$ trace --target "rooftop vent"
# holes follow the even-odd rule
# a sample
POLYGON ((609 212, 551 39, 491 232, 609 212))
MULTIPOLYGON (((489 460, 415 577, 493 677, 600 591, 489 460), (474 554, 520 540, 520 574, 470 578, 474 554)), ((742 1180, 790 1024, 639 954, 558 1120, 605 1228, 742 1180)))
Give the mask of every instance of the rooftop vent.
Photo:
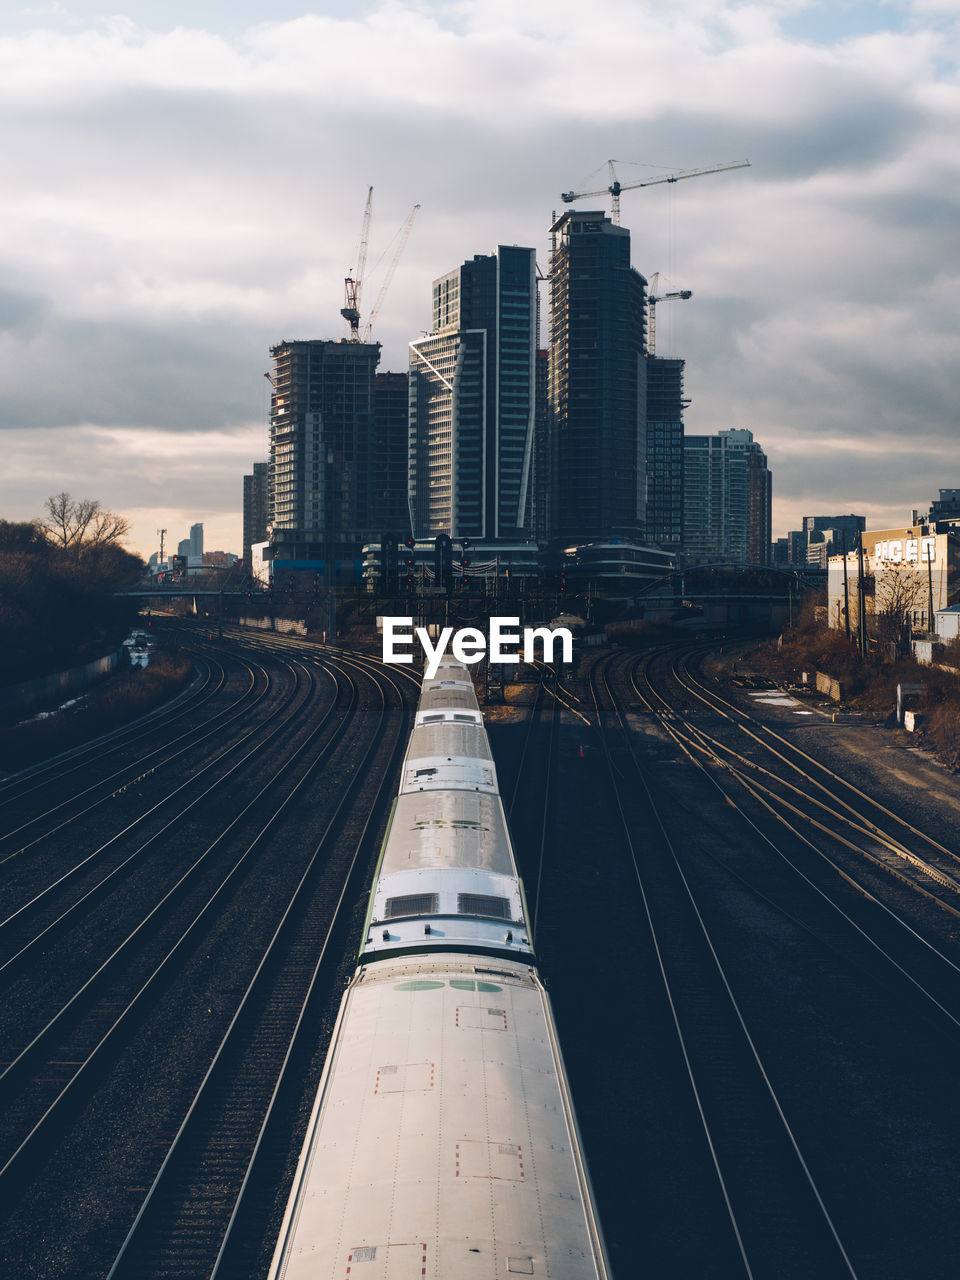
POLYGON ((438 907, 438 896, 434 894, 407 894, 386 899, 385 918, 390 919, 398 917, 419 916, 436 914, 438 907))
POLYGON ((509 899, 498 896, 468 893, 460 893, 458 897, 458 910, 459 914, 492 917, 499 919, 511 919, 511 905, 509 899))

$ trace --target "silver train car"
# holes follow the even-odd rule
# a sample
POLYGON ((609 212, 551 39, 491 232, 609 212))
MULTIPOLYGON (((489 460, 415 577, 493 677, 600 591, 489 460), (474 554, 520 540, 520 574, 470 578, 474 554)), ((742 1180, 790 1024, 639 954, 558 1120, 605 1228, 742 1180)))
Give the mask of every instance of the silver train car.
POLYGON ((270 1280, 502 1280, 519 1275, 561 1280, 607 1280, 610 1274, 548 1000, 537 973, 524 901, 486 732, 468 669, 449 658, 423 687, 370 901, 358 968, 342 1002, 269 1274, 270 1280))

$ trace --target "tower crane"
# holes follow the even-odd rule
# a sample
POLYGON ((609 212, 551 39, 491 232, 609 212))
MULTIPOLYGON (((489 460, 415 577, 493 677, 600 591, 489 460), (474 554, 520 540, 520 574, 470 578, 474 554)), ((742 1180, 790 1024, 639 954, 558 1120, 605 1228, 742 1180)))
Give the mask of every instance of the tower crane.
POLYGON ((648 323, 647 330, 647 353, 651 356, 655 355, 655 330, 656 304, 664 300, 687 300, 693 295, 691 290, 678 290, 661 293, 658 292, 659 288, 660 272, 655 272, 650 279, 647 300, 648 323))
POLYGON ((561 194, 561 198, 566 204, 576 200, 609 194, 612 200, 611 209, 611 221, 617 226, 620 221, 620 195, 622 191, 666 183, 675 183, 681 180, 750 166, 748 161, 735 162, 677 172, 648 179, 623 183, 618 180, 614 166, 616 162, 608 159, 610 183, 605 189, 583 192, 566 192, 561 194))
POLYGON ((372 199, 373 187, 369 186, 356 259, 356 267, 351 269, 351 274, 345 278, 345 304, 340 313, 350 324, 350 341, 359 342, 360 301, 364 275, 372 210, 372 199))
POLYGON ((401 256, 408 240, 413 223, 420 208, 420 204, 415 204, 400 229, 397 247, 389 264, 382 284, 373 307, 370 312, 363 333, 362 341, 367 342, 375 319, 379 312, 401 256))

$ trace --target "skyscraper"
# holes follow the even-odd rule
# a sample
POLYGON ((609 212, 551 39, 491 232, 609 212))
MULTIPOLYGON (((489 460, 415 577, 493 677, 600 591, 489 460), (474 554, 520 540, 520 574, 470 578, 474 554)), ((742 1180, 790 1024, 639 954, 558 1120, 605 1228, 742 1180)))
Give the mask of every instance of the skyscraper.
POLYGON ((772 477, 764 452, 749 430, 729 429, 712 436, 700 435, 687 436, 684 443, 685 551, 688 564, 728 563, 742 566, 767 564, 770 558, 772 477))
POLYGON ((243 477, 243 560, 248 572, 251 572, 251 546, 266 541, 269 513, 269 467, 267 462, 254 462, 252 473, 243 477))
POLYGON ((372 489, 371 500, 372 514, 380 533, 404 539, 409 536, 410 526, 407 491, 408 439, 408 374, 400 372, 378 372, 375 376, 375 420, 372 462, 372 489))
POLYGON ((372 482, 374 419, 374 377, 381 345, 343 341, 302 340, 282 342, 270 349, 274 362, 270 425, 270 477, 272 538, 286 542, 335 543, 356 548, 379 533, 372 482))
POLYGON ((554 223, 551 265, 551 344, 549 394, 552 433, 553 507, 551 525, 555 536, 569 543, 614 538, 636 540, 645 534, 646 460, 645 278, 630 266, 630 234, 599 211, 567 211, 554 223))
POLYGON ((430 335, 410 343, 409 428, 409 506, 414 535, 423 538, 445 533, 455 538, 515 540, 525 536, 530 506, 528 499, 534 439, 536 360, 536 269, 533 249, 500 245, 494 255, 477 255, 433 284, 433 328, 430 335))
POLYGON ((646 363, 646 536, 650 542, 679 550, 683 541, 683 467, 684 463, 683 402, 683 360, 648 356, 646 363))

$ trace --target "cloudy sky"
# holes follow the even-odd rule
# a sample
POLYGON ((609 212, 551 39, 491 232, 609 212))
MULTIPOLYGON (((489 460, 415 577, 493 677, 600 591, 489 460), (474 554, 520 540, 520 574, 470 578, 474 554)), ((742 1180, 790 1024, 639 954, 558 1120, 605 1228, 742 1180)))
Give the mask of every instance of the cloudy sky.
POLYGON ((116 11, 92 0, 0 4, 0 102, 5 117, 0 184, 0 517, 30 519, 61 488, 129 515, 135 548, 149 555, 163 526, 174 543, 202 519, 208 547, 240 551, 241 475, 266 454, 268 346, 284 338, 342 337, 343 278, 354 261, 368 185, 375 191, 365 300, 375 299, 391 241, 415 201, 423 205, 372 335, 384 344, 381 368, 405 369, 407 342, 429 326, 430 280, 499 243, 533 244, 546 271, 549 220, 563 190, 601 187, 612 156, 622 181, 748 158, 752 168, 624 193, 621 221, 632 230, 634 266, 694 295, 658 308, 658 353, 687 358, 688 433, 746 426, 765 447, 774 475, 774 533, 796 527, 804 514, 860 511, 874 528, 897 526, 946 487, 960 487, 958 316, 960 309, 960 0, 775 0, 757 3, 711 0, 341 0, 311 5, 290 0, 116 0, 116 11))

